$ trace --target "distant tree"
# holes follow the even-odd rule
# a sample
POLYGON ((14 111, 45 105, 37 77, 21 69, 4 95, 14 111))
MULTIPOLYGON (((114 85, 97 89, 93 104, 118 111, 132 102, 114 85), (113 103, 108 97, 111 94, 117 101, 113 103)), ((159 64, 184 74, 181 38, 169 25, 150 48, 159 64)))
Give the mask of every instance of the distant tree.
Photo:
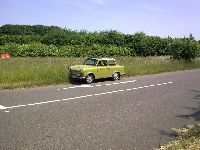
POLYGON ((184 38, 174 39, 170 46, 172 56, 174 59, 178 59, 178 60, 182 59, 188 61, 190 61, 198 57, 199 55, 200 50, 200 46, 197 41, 196 42, 191 33, 187 39, 186 37, 184 38))

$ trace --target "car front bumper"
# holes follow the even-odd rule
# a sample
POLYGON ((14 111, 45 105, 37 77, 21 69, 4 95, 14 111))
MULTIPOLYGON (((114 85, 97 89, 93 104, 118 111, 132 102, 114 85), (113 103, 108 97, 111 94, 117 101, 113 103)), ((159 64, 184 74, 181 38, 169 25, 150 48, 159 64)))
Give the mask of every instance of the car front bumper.
POLYGON ((69 71, 69 78, 72 79, 81 79, 79 80, 85 79, 85 78, 81 72, 71 71, 69 71))
POLYGON ((71 74, 69 77, 72 79, 81 79, 79 80, 85 79, 85 77, 73 75, 71 74))

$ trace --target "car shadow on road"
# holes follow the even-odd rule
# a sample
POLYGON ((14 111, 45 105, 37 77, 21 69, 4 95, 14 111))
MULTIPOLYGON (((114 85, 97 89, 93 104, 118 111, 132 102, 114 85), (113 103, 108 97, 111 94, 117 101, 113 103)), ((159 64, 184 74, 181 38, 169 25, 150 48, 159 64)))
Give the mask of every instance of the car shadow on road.
MULTIPOLYGON (((99 83, 99 84, 109 81, 113 81, 113 79, 111 78, 103 78, 101 79, 95 79, 93 83, 99 83)), ((71 79, 70 84, 75 85, 79 85, 86 84, 84 80, 72 80, 71 79)))

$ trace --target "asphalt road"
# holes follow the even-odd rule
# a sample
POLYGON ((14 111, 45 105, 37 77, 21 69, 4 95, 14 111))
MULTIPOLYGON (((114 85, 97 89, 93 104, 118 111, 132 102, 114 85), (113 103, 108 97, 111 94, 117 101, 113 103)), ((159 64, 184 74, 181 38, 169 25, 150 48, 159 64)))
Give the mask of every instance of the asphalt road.
POLYGON ((63 150, 72 150, 76 149, 91 150, 121 150, 130 150, 134 149, 141 150, 150 150, 166 143, 174 139, 175 135, 170 128, 179 128, 200 120, 200 70, 193 70, 191 71, 185 71, 155 75, 151 75, 131 78, 124 78, 116 82, 107 80, 97 82, 91 85, 72 85, 52 86, 40 88, 5 90, 0 90, 0 149, 3 150, 63 150))

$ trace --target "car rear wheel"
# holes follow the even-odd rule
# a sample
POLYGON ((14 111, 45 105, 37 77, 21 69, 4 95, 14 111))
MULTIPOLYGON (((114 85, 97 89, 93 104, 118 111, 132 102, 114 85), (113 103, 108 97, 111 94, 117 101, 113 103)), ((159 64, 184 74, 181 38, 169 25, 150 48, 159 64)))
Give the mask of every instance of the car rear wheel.
POLYGON ((120 74, 117 72, 116 71, 113 75, 113 80, 116 81, 114 80, 119 80, 120 78, 120 74))
POLYGON ((88 75, 87 76, 85 80, 87 84, 89 84, 93 83, 94 79, 95 79, 94 75, 90 74, 88 75))

